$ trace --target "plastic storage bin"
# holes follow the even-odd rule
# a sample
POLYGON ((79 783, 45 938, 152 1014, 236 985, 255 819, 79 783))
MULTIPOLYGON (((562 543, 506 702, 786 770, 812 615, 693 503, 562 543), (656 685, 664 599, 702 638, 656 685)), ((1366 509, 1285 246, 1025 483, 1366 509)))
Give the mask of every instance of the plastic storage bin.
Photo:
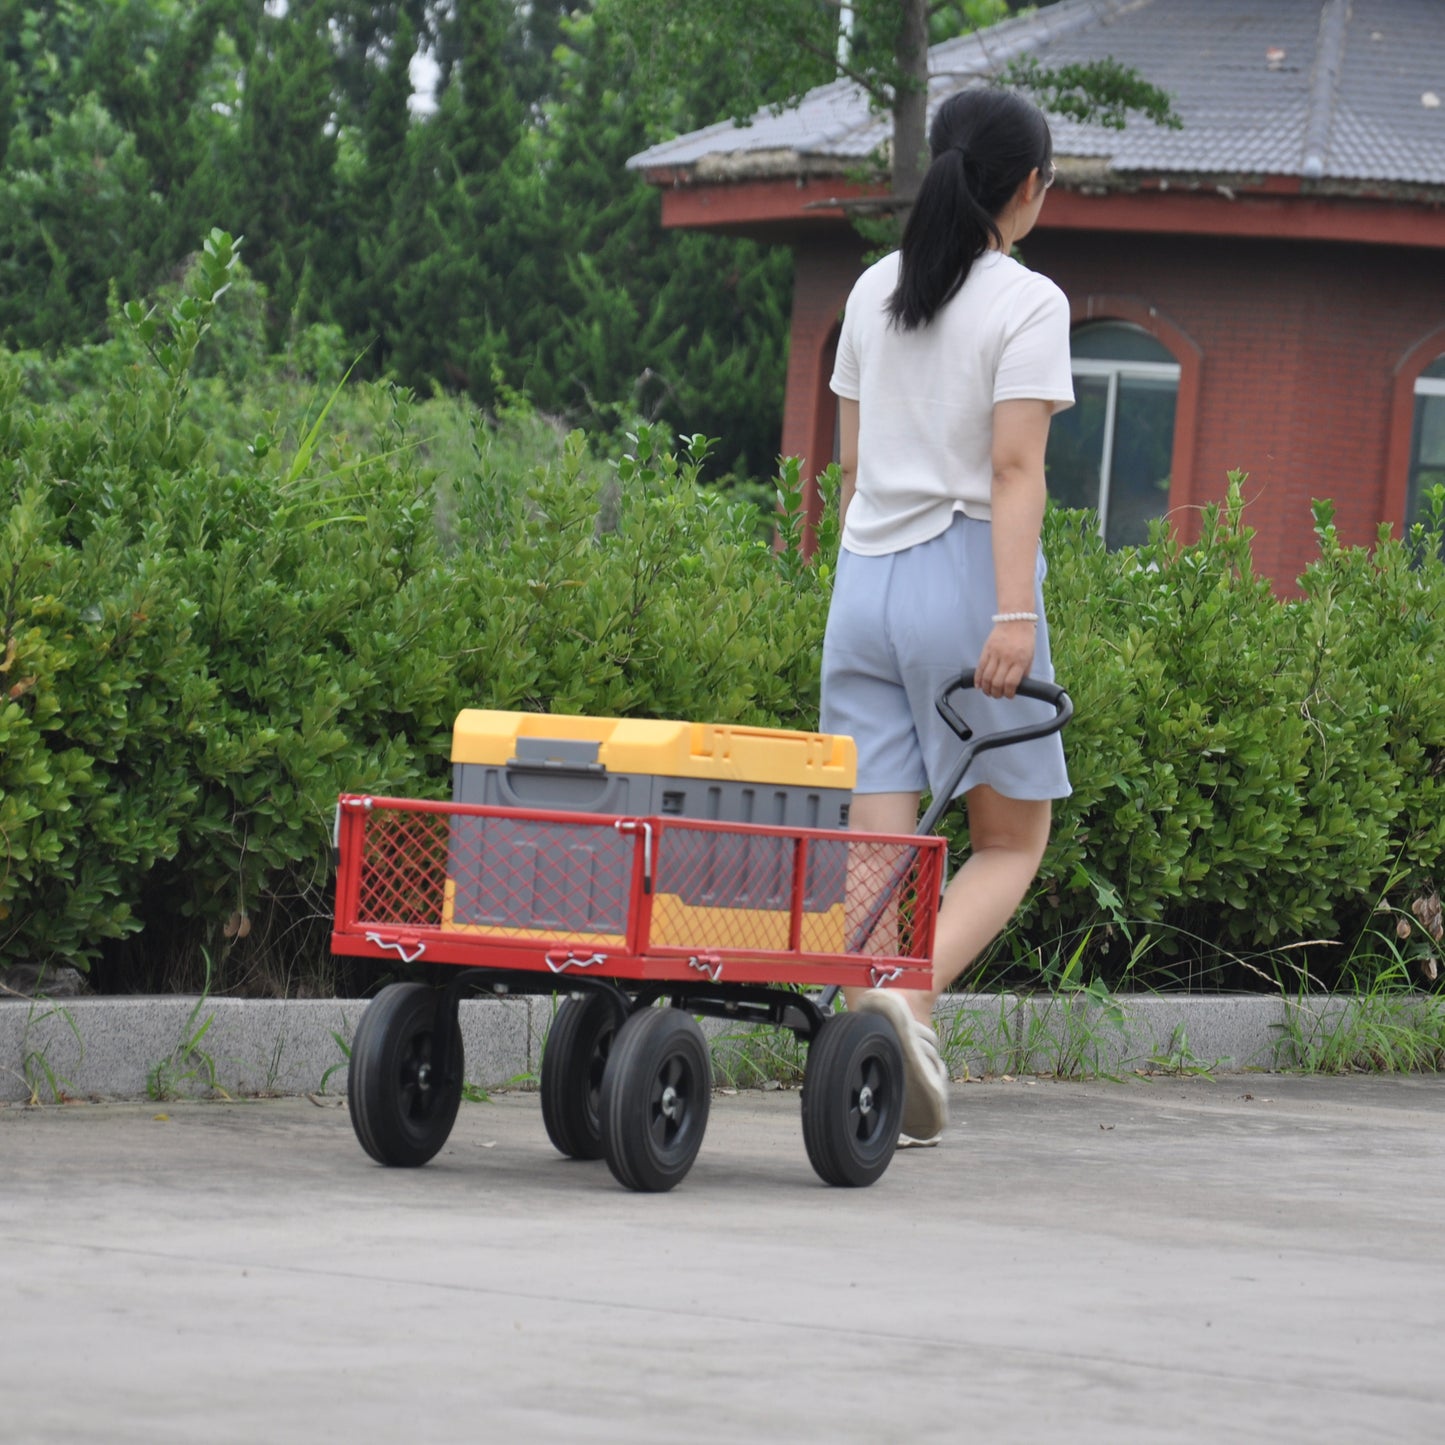
MULTIPOLYGON (((620 945, 625 930, 631 853, 610 829, 535 817, 537 810, 643 818, 679 818, 796 829, 837 829, 846 826, 857 766, 852 739, 832 735, 681 722, 465 710, 457 717, 452 747, 453 802, 532 810, 533 817, 454 817, 444 928, 518 938, 565 934, 602 944, 620 945)), ((713 927, 735 937, 741 924, 760 950, 787 947, 792 854, 789 839, 749 832, 665 830, 656 865, 653 932, 704 935, 713 927)), ((847 861, 845 846, 813 845, 803 886, 808 947, 823 952, 841 950, 847 861)))

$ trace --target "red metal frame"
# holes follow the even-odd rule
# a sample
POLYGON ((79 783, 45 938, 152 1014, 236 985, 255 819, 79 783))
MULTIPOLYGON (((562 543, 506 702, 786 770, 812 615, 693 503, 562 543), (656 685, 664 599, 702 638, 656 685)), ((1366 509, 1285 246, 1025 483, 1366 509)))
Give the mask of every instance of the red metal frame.
MULTIPOLYGON (((932 952, 947 846, 941 838, 761 826, 670 817, 622 818, 585 813, 506 808, 347 794, 339 800, 337 842, 339 853, 333 952, 357 957, 563 974, 573 970, 627 980, 760 984, 932 987, 932 952), (445 926, 440 913, 429 925, 362 917, 363 879, 385 881, 389 860, 366 862, 368 830, 380 815, 445 815, 449 829, 465 818, 588 829, 605 829, 630 840, 631 856, 622 943, 593 945, 576 932, 552 938, 515 936, 532 930, 509 929, 495 933, 445 926), (735 839, 784 840, 792 846, 786 949, 739 946, 703 936, 660 942, 654 936, 652 868, 671 834, 726 834, 735 839), (846 848, 849 871, 857 849, 900 859, 888 878, 867 880, 875 898, 903 896, 907 904, 908 952, 885 953, 871 940, 844 940, 840 951, 818 952, 803 948, 810 847, 819 842, 846 848)), ((409 877, 416 864, 403 859, 409 877)))

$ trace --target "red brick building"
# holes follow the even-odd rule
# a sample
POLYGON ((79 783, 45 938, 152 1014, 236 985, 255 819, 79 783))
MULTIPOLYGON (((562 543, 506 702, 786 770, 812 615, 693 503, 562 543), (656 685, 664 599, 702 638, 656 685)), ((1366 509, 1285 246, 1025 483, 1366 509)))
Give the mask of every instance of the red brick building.
MULTIPOLYGON (((1401 527, 1417 511, 1421 489, 1445 480, 1445 4, 1438 0, 1067 0, 932 50, 931 103, 1029 54, 1049 66, 1113 56, 1171 93, 1184 125, 1175 132, 1135 120, 1123 132, 1053 120, 1059 178, 1023 251, 1026 263, 1056 280, 1072 300, 1077 407, 1056 419, 1050 442, 1049 487, 1063 503, 1098 507, 1111 545, 1140 538, 1151 515, 1167 514, 1183 538, 1193 536, 1198 505, 1223 495, 1229 469, 1247 471, 1260 569, 1282 580, 1295 575, 1312 554, 1310 499, 1332 497, 1344 539, 1367 544, 1382 520, 1401 527)), ((796 257, 790 364, 781 450, 820 468, 833 456, 836 411, 828 385, 842 308, 866 249, 839 203, 870 190, 844 179, 887 141, 888 124, 848 82, 815 90, 794 110, 740 129, 725 123, 652 148, 631 162, 661 188, 664 224, 737 232, 791 246, 796 257)))

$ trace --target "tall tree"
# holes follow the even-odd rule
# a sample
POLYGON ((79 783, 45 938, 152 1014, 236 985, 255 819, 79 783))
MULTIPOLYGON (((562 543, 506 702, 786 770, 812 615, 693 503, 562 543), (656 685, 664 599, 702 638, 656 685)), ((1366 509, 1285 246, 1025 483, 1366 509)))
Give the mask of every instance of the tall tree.
MULTIPOLYGON (((111 281, 128 297, 148 294, 169 278, 213 223, 245 236, 247 265, 273 298, 272 345, 294 319, 339 321, 352 354, 368 346, 365 365, 424 391, 439 382, 489 403, 501 381, 570 421, 606 432, 640 415, 721 437, 721 464, 761 472, 771 467, 786 354, 787 254, 726 237, 662 232, 652 190, 623 163, 654 136, 634 54, 608 18, 608 0, 292 0, 284 7, 261 0, 0 0, 0 139, 11 143, 0 168, 0 342, 51 347, 102 336, 111 281), (415 114, 409 65, 422 52, 440 65, 434 110, 415 114)), ((671 87, 671 118, 701 124, 727 114, 732 97, 705 66, 671 87)))
POLYGON ((333 314, 355 344, 366 351, 366 370, 374 375, 392 368, 397 337, 407 324, 399 306, 398 288, 403 274, 422 256, 420 215, 434 199, 418 174, 418 136, 414 132, 410 103, 412 94, 410 67, 419 43, 409 14, 402 10, 385 40, 375 37, 368 64, 375 73, 366 82, 367 99, 354 134, 353 157, 342 178, 342 205, 349 256, 346 276, 340 281, 333 314))
POLYGON ((566 46, 567 25, 575 13, 585 13, 586 7, 571 0, 528 0, 517 7, 515 20, 506 50, 506 63, 519 99, 536 113, 549 100, 555 97, 559 70, 557 62, 558 49, 566 46))
POLYGON ((196 164, 197 146, 194 124, 197 106, 219 97, 207 89, 218 39, 227 22, 236 18, 237 0, 202 0, 191 8, 149 0, 129 0, 100 10, 82 61, 79 85, 94 92, 118 122, 135 136, 138 151, 150 165, 155 185, 166 196, 196 164))
MULTIPOLYGON (((11 45, 0 44, 0 168, 4 165, 11 135, 17 121, 18 61, 10 55, 11 45)), ((0 35, 10 35, 18 26, 20 11, 18 0, 0 0, 0 35)))
POLYGON ((112 282, 137 295, 149 281, 144 262, 161 222, 161 209, 133 140, 93 97, 84 97, 40 134, 34 136, 23 125, 14 127, 0 184, 0 346, 44 349, 99 340, 105 334, 107 291, 112 282))
POLYGON ((335 57, 338 113, 341 126, 364 126, 377 89, 386 85, 398 47, 406 48, 408 61, 419 47, 430 47, 435 37, 434 26, 436 6, 432 0, 332 0, 328 7, 331 42, 335 57), (399 41, 404 25, 410 39, 399 41))
POLYGON ((440 70, 436 112, 409 137, 410 173, 385 237, 401 328, 389 338, 390 366, 409 384, 437 378, 486 402, 492 396, 494 375, 508 371, 510 352, 506 318, 519 293, 526 293, 534 259, 520 243, 517 226, 527 207, 526 192, 534 181, 519 153, 524 115, 503 58, 514 13, 511 0, 456 0, 438 32, 437 51, 440 70))
POLYGON ((533 145, 542 186, 527 243, 542 265, 537 288, 512 326, 523 368, 519 384, 543 406, 604 428, 639 414, 720 438, 718 465, 760 474, 775 460, 786 359, 787 311, 791 270, 786 252, 731 238, 661 230, 653 189, 623 164, 648 141, 647 110, 634 79, 630 50, 601 7, 592 15, 574 15, 565 25, 554 78, 555 96, 533 145))
POLYGON ((261 0, 115 0, 99 13, 80 70, 78 86, 93 92, 135 141, 136 151, 149 167, 151 188, 163 201, 163 219, 148 266, 153 273, 164 272, 221 218, 212 213, 215 157, 234 127, 230 112, 237 100, 238 36, 247 49, 263 14, 261 0))
POLYGON ((53 0, 43 5, 30 0, 0 0, 0 60, 12 70, 14 121, 32 135, 42 135, 84 89, 77 81, 90 41, 92 18, 82 0, 53 0))
POLYGON ((247 62, 228 170, 229 185, 220 200, 229 225, 246 236, 248 265, 271 291, 278 329, 286 327, 302 305, 322 310, 321 294, 337 279, 337 262, 346 254, 337 237, 342 221, 336 203, 337 136, 335 124, 334 69, 327 0, 292 0, 284 14, 265 13, 247 62))
POLYGON ((146 58, 132 32, 144 29, 153 37, 173 15, 180 0, 106 0, 96 7, 65 0, 45 4, 0 0, 0 340, 10 345, 48 348, 96 339, 105 331, 107 290, 112 281, 134 291, 149 283, 164 215, 150 161, 125 119, 117 113, 95 64, 96 24, 114 34, 119 65, 145 66, 146 58))

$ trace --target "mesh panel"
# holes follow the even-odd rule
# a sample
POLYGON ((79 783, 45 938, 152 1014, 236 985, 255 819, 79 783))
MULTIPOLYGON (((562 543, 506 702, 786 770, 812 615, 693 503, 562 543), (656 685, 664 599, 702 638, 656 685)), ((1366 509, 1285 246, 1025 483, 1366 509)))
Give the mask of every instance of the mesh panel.
POLYGON ((672 820, 617 825, 612 818, 578 819, 497 809, 413 810, 390 803, 362 813, 344 845, 360 853, 356 916, 337 925, 436 931, 451 937, 626 948, 639 954, 820 955, 927 960, 940 887, 942 845, 939 840, 883 841, 856 834, 821 834, 672 820), (646 937, 627 937, 635 906, 650 904, 651 925, 646 937), (645 859, 651 898, 632 895, 642 884, 645 859))
POLYGON ((870 957, 925 956, 936 906, 938 875, 936 845, 861 841, 854 835, 823 838, 668 824, 660 834, 650 937, 653 948, 702 949, 719 954, 794 951, 816 954, 852 954, 870 957))
POLYGON ((441 927, 447 868, 449 820, 445 815, 386 811, 367 814, 357 912, 359 922, 430 928, 441 927))
POLYGON ((541 814, 533 818, 458 815, 452 820, 450 869, 453 891, 448 928, 581 941, 620 939, 626 929, 636 848, 633 836, 620 832, 611 822, 561 822, 541 814))
POLYGON ((859 842, 850 847, 845 952, 878 958, 894 956, 921 959, 929 959, 941 885, 942 846, 859 842))

